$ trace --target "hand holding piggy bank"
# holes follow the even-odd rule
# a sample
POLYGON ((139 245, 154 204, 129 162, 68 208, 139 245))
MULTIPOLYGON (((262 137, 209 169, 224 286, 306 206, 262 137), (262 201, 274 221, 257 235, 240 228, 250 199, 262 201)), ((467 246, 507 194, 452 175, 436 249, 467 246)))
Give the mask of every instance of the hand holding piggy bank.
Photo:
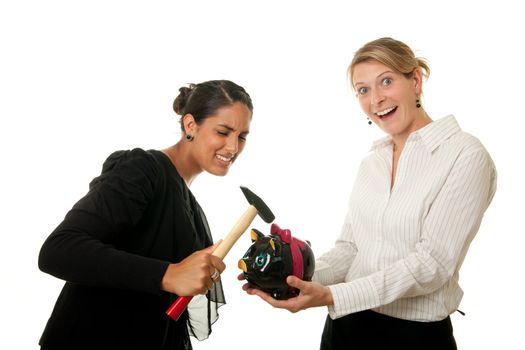
POLYGON ((255 229, 251 229, 251 234, 252 244, 243 257, 238 263, 239 268, 243 271, 245 279, 255 288, 259 289, 269 294, 276 299, 286 299, 298 295, 298 290, 289 286, 286 282, 286 278, 291 274, 305 281, 311 281, 315 267, 315 261, 313 252, 308 241, 303 241, 292 236, 289 229, 282 230, 276 223, 271 225, 270 235, 265 236, 260 232, 255 229))

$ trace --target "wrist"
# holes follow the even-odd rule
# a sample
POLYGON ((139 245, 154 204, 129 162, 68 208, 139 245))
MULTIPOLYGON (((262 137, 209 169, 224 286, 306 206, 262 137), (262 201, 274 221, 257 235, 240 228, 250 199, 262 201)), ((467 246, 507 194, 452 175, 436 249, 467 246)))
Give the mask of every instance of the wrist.
POLYGON ((161 280, 160 287, 161 290, 169 292, 172 292, 171 283, 173 273, 176 268, 176 264, 172 264, 170 263, 167 267, 161 280))
POLYGON ((334 304, 333 296, 331 291, 330 288, 325 286, 324 288, 325 290, 325 294, 323 299, 324 301, 324 305, 329 306, 333 306, 334 304))

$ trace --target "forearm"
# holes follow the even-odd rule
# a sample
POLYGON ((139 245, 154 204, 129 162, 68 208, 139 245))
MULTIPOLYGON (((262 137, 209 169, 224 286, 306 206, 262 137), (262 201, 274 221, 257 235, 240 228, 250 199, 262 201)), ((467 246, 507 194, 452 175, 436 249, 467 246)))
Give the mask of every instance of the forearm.
POLYGON ((413 252, 406 257, 389 266, 370 275, 344 283, 340 283, 329 286, 334 300, 333 307, 328 307, 331 318, 337 318, 352 313, 375 308, 392 303, 396 300, 430 294, 440 288, 449 281, 454 271, 454 267, 448 269, 421 247, 418 247, 419 251, 413 252))
POLYGON ((314 272, 313 280, 325 286, 337 283, 344 281, 349 269, 353 262, 357 252, 357 248, 353 240, 352 230, 348 213, 342 231, 333 248, 319 257, 316 261, 315 274, 314 272))

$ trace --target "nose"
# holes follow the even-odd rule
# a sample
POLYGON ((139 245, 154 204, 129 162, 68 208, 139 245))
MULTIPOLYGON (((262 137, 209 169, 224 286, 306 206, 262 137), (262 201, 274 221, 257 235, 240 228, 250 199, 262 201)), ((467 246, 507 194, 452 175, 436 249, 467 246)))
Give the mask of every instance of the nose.
POLYGON ((225 148, 231 155, 235 155, 238 153, 239 147, 239 141, 236 135, 233 135, 228 138, 227 143, 225 148))
POLYGON ((384 100, 384 96, 380 93, 380 91, 376 89, 372 89, 371 94, 370 102, 372 106, 375 105, 377 106, 378 105, 384 100))

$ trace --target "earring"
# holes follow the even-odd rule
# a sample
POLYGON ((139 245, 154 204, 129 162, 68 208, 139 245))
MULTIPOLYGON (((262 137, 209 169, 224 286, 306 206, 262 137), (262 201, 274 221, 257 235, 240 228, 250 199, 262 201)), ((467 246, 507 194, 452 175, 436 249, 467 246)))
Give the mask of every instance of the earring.
POLYGON ((416 99, 416 107, 419 108, 421 107, 421 104, 419 99, 416 99))
POLYGON ((372 123, 372 122, 367 116, 368 124, 369 125, 373 124, 372 123))
POLYGON ((191 142, 193 139, 193 135, 192 135, 188 133, 186 136, 186 140, 191 142))

